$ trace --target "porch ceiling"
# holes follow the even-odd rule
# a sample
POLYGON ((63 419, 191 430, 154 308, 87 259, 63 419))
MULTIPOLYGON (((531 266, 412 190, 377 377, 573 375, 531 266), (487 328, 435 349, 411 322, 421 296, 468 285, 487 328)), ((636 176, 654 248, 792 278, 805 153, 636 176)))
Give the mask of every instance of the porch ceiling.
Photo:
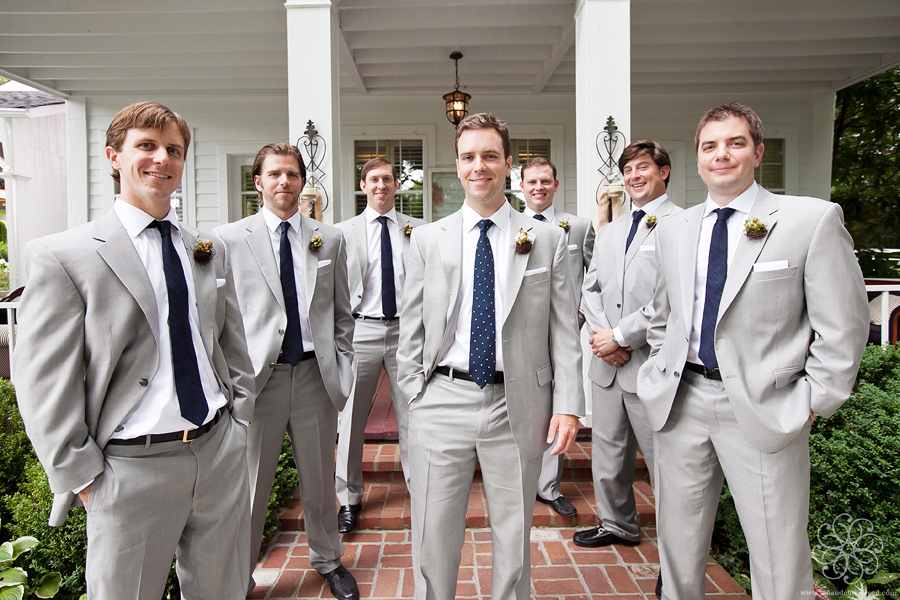
MULTIPOLYGON (((286 23, 283 0, 156 0, 152 3, 135 0, 4 0, 0 5, 0 73, 61 95, 162 95, 247 93, 284 94, 287 89, 286 23)), ((754 0, 632 0, 632 92, 638 94, 677 92, 836 90, 900 63, 900 3, 895 0, 754 0)), ((340 21, 340 87, 344 94, 441 95, 454 87, 453 63, 447 56, 456 48, 465 54, 460 63, 461 88, 473 94, 573 94, 575 86, 575 0, 456 0, 451 5, 433 0, 342 0, 336 5, 340 21)), ((618 57, 594 57, 597 70, 618 57)), ((322 54, 311 49, 309 60, 319 60, 322 54)))

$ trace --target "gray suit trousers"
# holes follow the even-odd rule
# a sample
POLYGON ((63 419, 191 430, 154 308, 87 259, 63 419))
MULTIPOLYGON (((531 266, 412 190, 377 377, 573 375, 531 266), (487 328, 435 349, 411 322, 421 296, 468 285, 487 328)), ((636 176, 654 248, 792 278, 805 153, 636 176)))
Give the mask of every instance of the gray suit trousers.
POLYGON ((637 540, 641 537, 633 491, 636 451, 640 447, 653 483, 655 466, 653 432, 647 421, 643 406, 635 393, 624 392, 615 378, 609 386, 605 388, 591 382, 592 410, 595 416, 592 431, 592 470, 595 499, 598 515, 604 528, 625 539, 637 540))
POLYGON ((105 449, 105 469, 91 484, 87 509, 87 594, 93 600, 160 600, 174 555, 177 559, 176 567, 183 598, 187 600, 244 599, 248 588, 249 512, 249 492, 244 459, 247 441, 246 429, 226 413, 210 432, 190 443, 175 441, 151 445, 108 445, 105 449))
POLYGON ((454 600, 465 532, 466 511, 476 464, 480 464, 492 531, 492 565, 491 598, 495 600, 528 600, 530 592, 530 534, 541 458, 526 459, 518 452, 509 421, 504 386, 491 384, 480 390, 476 384, 436 374, 432 377, 425 390, 410 406, 410 456, 411 464, 412 540, 414 563, 420 570, 416 577, 415 599, 420 600, 454 600))
POLYGON ((347 403, 340 414, 339 432, 335 478, 338 499, 341 505, 357 504, 361 502, 364 491, 362 460, 365 427, 372 404, 381 370, 383 365, 390 387, 392 400, 399 428, 399 446, 404 477, 408 484, 408 460, 407 447, 408 425, 408 405, 397 383, 398 367, 396 357, 399 335, 399 320, 388 322, 373 320, 356 319, 353 339, 354 357, 354 385, 347 403))
POLYGON ((285 431, 290 438, 299 478, 299 487, 312 567, 320 573, 326 573, 338 567, 343 550, 338 533, 334 481, 334 437, 337 425, 337 410, 327 394, 316 359, 311 359, 295 365, 276 365, 264 388, 257 397, 253 421, 249 427, 248 460, 252 501, 250 572, 258 559, 267 507, 285 431))
POLYGON ((664 600, 695 600, 704 598, 706 564, 723 478, 727 479, 748 543, 754 600, 783 600, 812 596, 813 580, 807 529, 809 500, 809 424, 785 447, 773 453, 761 452, 748 441, 736 419, 722 382, 709 380, 691 372, 684 372, 668 421, 656 435, 656 485, 657 515, 664 600))

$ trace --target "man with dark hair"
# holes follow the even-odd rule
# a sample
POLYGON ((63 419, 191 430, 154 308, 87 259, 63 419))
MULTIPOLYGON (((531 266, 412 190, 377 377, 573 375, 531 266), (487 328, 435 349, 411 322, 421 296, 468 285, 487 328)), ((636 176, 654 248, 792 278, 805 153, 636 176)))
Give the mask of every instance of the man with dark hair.
POLYGON ((581 310, 592 332, 591 345, 593 353, 589 367, 592 403, 592 469, 595 499, 600 526, 574 533, 573 542, 581 547, 599 547, 612 544, 633 545, 639 543, 640 533, 633 487, 636 451, 640 448, 653 483, 655 463, 651 430, 635 391, 637 372, 649 353, 645 334, 650 316, 647 306, 652 299, 656 278, 655 236, 654 227, 662 220, 682 210, 669 199, 666 192, 671 166, 668 154, 660 144, 650 141, 637 141, 625 147, 618 163, 633 209, 601 229, 596 237, 595 256, 586 275, 581 310))
POLYGON ((492 529, 492 598, 528 600, 530 591, 530 533, 542 455, 554 438, 553 454, 562 454, 574 440, 583 406, 576 314, 565 236, 561 228, 541 223, 512 210, 504 195, 505 180, 512 169, 507 126, 493 115, 482 113, 467 117, 457 126, 457 172, 467 196, 459 212, 413 231, 401 317, 398 356, 401 389, 409 402, 409 444, 413 525, 412 542, 417 599, 453 600, 465 533, 465 515, 476 463, 480 464, 492 529))
POLYGON ((750 107, 734 103, 713 108, 700 120, 695 143, 699 175, 708 188, 707 201, 660 223, 657 232, 658 275, 647 336, 651 351, 638 376, 637 391, 654 434, 658 531, 664 599, 701 599, 705 592, 705 570, 716 510, 724 478, 728 481, 748 543, 754 599, 769 600, 803 597, 814 593, 807 527, 809 498, 809 430, 815 416, 830 417, 850 395, 867 337, 868 309, 863 279, 838 205, 812 198, 771 194, 753 180, 763 155, 762 124, 750 107))
POLYGON ((341 231, 304 216, 299 211, 299 197, 305 183, 305 168, 297 147, 284 143, 271 143, 260 149, 252 168, 254 184, 263 201, 259 213, 215 229, 230 254, 258 391, 255 416, 249 428, 248 459, 252 497, 251 561, 243 567, 252 571, 258 557, 270 493, 285 432, 290 438, 297 470, 311 565, 325 578, 335 598, 354 599, 360 597, 354 578, 341 563, 342 547, 337 528, 334 479, 334 441, 338 411, 344 407, 351 385, 353 320, 350 310, 346 247, 341 231))
MULTIPOLYGON (((546 157, 532 157, 520 167, 521 189, 527 203, 522 213, 537 220, 560 226, 565 231, 570 269, 575 293, 576 306, 580 305, 585 269, 590 265, 594 244, 594 228, 591 220, 558 210, 553 205, 555 194, 559 187, 556 166, 546 157)), ((560 493, 560 483, 563 467, 563 455, 551 455, 549 450, 544 455, 537 496, 538 501, 548 505, 559 515, 569 517, 576 515, 576 508, 560 493)), ((584 323, 579 314, 579 324, 584 323)))
POLYGON ((87 508, 87 594, 93 600, 160 599, 174 556, 183 598, 245 598, 249 541, 249 495, 246 468, 246 425, 253 417, 254 386, 237 299, 225 249, 176 219, 170 197, 181 181, 190 132, 182 117, 155 102, 142 102, 122 108, 108 128, 106 154, 121 189, 111 211, 99 220, 31 242, 27 249, 30 276, 18 315, 15 375, 19 406, 27 430, 55 495, 50 525, 61 525, 73 501, 87 508))
POLYGON ((398 212, 394 206, 395 195, 400 185, 393 164, 382 158, 373 158, 362 169, 360 188, 366 195, 367 205, 363 213, 338 224, 348 243, 351 308, 356 323, 353 342, 355 356, 353 389, 350 400, 341 412, 335 477, 338 497, 341 507, 338 513, 339 532, 345 533, 354 529, 360 511, 364 488, 362 460, 364 430, 382 367, 386 373, 398 425, 401 463, 405 478, 408 482, 408 405, 398 386, 396 353, 399 336, 399 317, 410 238, 413 229, 425 222, 398 212))

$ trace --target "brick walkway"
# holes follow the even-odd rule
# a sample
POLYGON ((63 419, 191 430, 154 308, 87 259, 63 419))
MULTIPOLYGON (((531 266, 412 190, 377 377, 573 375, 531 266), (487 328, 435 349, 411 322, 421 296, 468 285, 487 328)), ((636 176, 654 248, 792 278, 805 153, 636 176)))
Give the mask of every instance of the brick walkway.
MULTIPOLYGON (((590 442, 579 442, 577 450, 567 456, 562 492, 576 506, 579 514, 574 518, 560 517, 544 504, 537 504, 531 537, 532 597, 536 600, 585 600, 595 598, 619 598, 625 600, 654 600, 653 590, 658 572, 658 556, 652 490, 645 481, 635 481, 635 488, 643 539, 637 547, 616 546, 597 549, 583 549, 570 541, 575 531, 598 524, 593 502, 593 489, 589 480, 590 442)), ((344 549, 343 563, 357 578, 362 598, 413 598, 409 524, 409 499, 400 473, 395 444, 367 444, 364 452, 364 468, 367 484, 359 530, 343 535, 344 549)), ((310 568, 300 502, 296 499, 286 507, 281 519, 282 528, 268 545, 254 574, 257 586, 247 598, 332 598, 323 578, 310 568)), ((476 478, 470 497, 466 535, 457 590, 457 598, 487 599, 490 593, 491 540, 482 485, 476 478)), ((750 600, 743 589, 711 558, 707 570, 707 598, 750 600)))

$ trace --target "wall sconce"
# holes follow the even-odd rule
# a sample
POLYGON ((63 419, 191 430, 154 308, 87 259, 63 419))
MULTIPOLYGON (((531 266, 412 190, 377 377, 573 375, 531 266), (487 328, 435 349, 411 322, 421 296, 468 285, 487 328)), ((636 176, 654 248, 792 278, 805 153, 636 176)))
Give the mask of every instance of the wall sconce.
POLYGON ((468 103, 471 98, 470 94, 459 90, 458 61, 464 55, 458 51, 453 51, 450 55, 450 59, 454 60, 456 76, 454 90, 444 95, 443 98, 446 104, 446 113, 448 120, 456 126, 463 119, 468 115, 468 103))
POLYGON ((306 185, 301 196, 301 201, 305 201, 311 217, 321 220, 321 214, 329 207, 329 200, 326 189, 322 181, 326 174, 322 168, 327 149, 324 138, 320 135, 312 121, 308 120, 304 135, 299 138, 296 144, 297 148, 307 155, 306 164, 307 176, 306 185))
POLYGON ((601 181, 597 189, 595 197, 598 206, 602 207, 605 201, 607 211, 605 223, 598 223, 598 228, 606 223, 612 222, 617 215, 614 214, 614 207, 624 205, 625 193, 623 182, 618 167, 618 158, 624 149, 627 141, 624 135, 617 127, 613 117, 609 116, 605 127, 598 135, 595 141, 595 146, 601 161, 601 165, 598 171, 601 177, 601 181), (622 147, 618 148, 621 142, 622 147))

